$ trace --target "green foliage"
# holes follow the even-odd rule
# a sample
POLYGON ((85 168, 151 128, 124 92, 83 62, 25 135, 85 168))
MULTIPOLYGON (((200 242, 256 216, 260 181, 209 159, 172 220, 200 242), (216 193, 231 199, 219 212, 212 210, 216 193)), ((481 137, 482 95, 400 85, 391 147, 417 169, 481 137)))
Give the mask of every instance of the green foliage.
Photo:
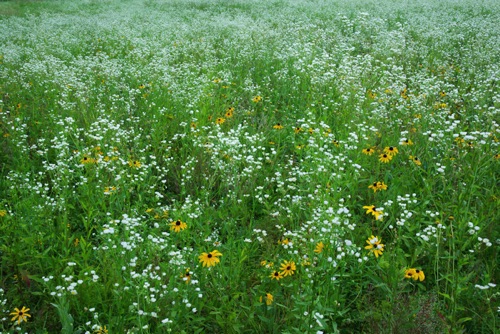
POLYGON ((496 2, 403 3, 362 1, 333 4, 320 1, 139 0, 119 1, 0 1, 0 312, 0 332, 67 333, 404 333, 491 333, 499 330, 498 247, 500 144, 497 42, 500 7, 496 2), (23 306, 29 308, 29 316, 13 318, 23 306), (216 250, 221 253, 212 263, 204 256, 216 250))

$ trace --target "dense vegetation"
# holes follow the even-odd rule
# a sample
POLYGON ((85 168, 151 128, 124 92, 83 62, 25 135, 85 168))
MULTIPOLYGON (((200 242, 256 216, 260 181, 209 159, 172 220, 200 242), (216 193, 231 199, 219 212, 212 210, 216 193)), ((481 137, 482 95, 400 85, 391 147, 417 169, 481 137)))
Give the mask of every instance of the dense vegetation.
POLYGON ((0 333, 493 333, 500 329, 499 275, 500 169, 500 3, 496 1, 417 1, 229 0, 203 0, 47 1, 0 1, 0 333))

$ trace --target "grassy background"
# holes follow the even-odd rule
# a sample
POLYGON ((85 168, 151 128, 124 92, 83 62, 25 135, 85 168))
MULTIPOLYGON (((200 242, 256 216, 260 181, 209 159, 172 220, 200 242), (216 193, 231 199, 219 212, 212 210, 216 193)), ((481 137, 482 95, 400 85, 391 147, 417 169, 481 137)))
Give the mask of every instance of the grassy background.
POLYGON ((490 333, 498 330, 498 286, 499 157, 498 22, 500 9, 496 2, 417 2, 233 1, 0 1, 0 150, 1 172, 0 185, 1 331, 44 333, 64 332, 191 333, 400 333, 410 331, 425 333, 490 333), (212 268, 203 267, 198 256, 216 249, 222 253, 221 262, 212 268), (297 264, 293 274, 276 281, 270 277, 288 260, 297 264), (17 324, 9 314, 24 306, 31 308, 28 323, 17 324), (377 257, 365 247, 373 235, 382 240, 384 252, 377 257), (404 278, 408 268, 416 268, 426 273, 423 282, 404 278), (388 146, 400 151, 387 164, 378 160, 388 146), (373 205, 385 214, 377 220, 362 207, 373 205), (180 219, 188 228, 177 233, 170 226, 180 219), (384 181, 388 189, 374 192, 369 186, 384 181), (274 297, 269 306, 265 302, 267 293, 274 297), (370 147, 374 155, 362 153, 370 147))

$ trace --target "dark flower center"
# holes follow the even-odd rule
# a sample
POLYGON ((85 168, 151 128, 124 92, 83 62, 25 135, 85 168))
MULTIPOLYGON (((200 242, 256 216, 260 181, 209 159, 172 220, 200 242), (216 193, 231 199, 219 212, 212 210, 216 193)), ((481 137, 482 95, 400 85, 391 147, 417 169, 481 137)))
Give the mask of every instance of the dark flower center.
POLYGON ((19 313, 19 316, 23 316, 23 312, 21 310, 19 313))
POLYGON ((291 266, 287 266, 286 270, 290 271, 291 270, 291 266))
POLYGON ((377 185, 376 181, 374 184, 373 182, 373 186, 376 187, 377 185))
POLYGON ((181 221, 179 219, 177 222, 176 220, 176 225, 179 226, 181 225, 181 221))
POLYGON ((212 258, 212 254, 208 254, 207 256, 208 258, 212 258))
POLYGON ((276 276, 279 276, 279 272, 275 272, 274 275, 274 276, 278 277, 276 276))

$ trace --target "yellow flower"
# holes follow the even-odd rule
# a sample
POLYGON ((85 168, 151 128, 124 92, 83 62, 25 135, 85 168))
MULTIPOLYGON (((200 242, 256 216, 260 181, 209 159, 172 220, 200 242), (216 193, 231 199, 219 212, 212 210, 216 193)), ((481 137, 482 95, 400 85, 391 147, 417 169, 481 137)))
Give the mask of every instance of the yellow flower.
POLYGON ((169 224, 170 226, 170 230, 172 230, 176 232, 177 233, 187 228, 187 224, 186 223, 181 221, 182 220, 177 220, 175 221, 174 221, 169 224))
POLYGON ((5 210, 0 210, 0 217, 3 217, 7 215, 7 211, 5 210))
POLYGON ((409 146, 413 145, 413 143, 410 139, 406 138, 404 139, 399 143, 404 146, 409 146))
POLYGON ((115 192, 117 188, 114 186, 110 186, 112 187, 105 187, 104 189, 104 193, 105 195, 109 195, 114 192, 115 192))
POLYGON ((381 161, 383 163, 387 163, 391 161, 393 157, 393 156, 386 153, 384 153, 379 155, 379 161, 381 161))
POLYGON ((388 154, 386 155, 394 156, 398 153, 399 153, 398 149, 396 147, 390 146, 389 147, 385 147, 384 149, 384 153, 388 154))
POLYGON ((266 260, 262 260, 261 263, 261 265, 266 267, 267 268, 271 268, 274 264, 275 263, 266 260))
POLYGON ((129 161, 128 164, 131 168, 140 168, 142 164, 141 163, 141 162, 137 160, 132 160, 134 161, 129 161))
POLYGON ((377 181, 379 182, 375 182, 367 188, 373 189, 372 190, 375 192, 382 190, 387 190, 387 185, 383 182, 377 181))
POLYGON ((380 239, 377 237, 372 235, 369 239, 365 240, 368 244, 368 246, 365 246, 365 249, 370 250, 371 254, 372 253, 378 258, 379 255, 382 255, 382 253, 384 250, 384 244, 381 244, 381 239, 380 239))
POLYGON ((108 334, 108 330, 107 330, 106 326, 102 327, 98 327, 100 328, 94 332, 97 334, 108 334))
POLYGON ((192 272, 191 273, 190 268, 187 268, 185 271, 185 273, 180 275, 180 277, 187 283, 185 284, 189 284, 190 280, 191 280, 191 276, 192 272))
POLYGON ((284 128, 281 124, 282 123, 278 123, 274 125, 273 128, 279 130, 280 130, 284 128))
POLYGON ((412 162, 414 163, 418 166, 422 166, 420 165, 422 164, 418 157, 412 156, 410 156, 410 160, 414 161, 412 162))
POLYGON ((318 242, 320 243, 317 243, 315 248, 314 251, 314 252, 319 254, 320 253, 323 251, 324 247, 324 246, 323 242, 318 242))
POLYGON ((410 268, 405 271, 405 278, 411 278, 416 281, 417 280, 423 281, 425 279, 425 275, 423 271, 414 268, 410 268))
POLYGON ((381 218, 382 214, 383 216, 383 211, 380 210, 380 211, 376 209, 377 208, 373 205, 371 206, 363 206, 363 209, 367 209, 366 214, 370 214, 371 213, 374 217, 375 215, 376 220, 382 219, 381 218))
POLYGON ((17 321, 18 326, 22 321, 27 322, 27 318, 32 316, 27 313, 30 309, 23 306, 21 310, 20 310, 17 308, 15 308, 15 311, 9 314, 14 316, 13 317, 11 320, 12 321, 17 321))
POLYGON ((294 133, 297 134, 303 131, 303 129, 299 127, 295 127, 297 128, 294 128, 294 133))
MULTIPOLYGON (((268 305, 268 306, 272 304, 274 300, 274 298, 272 294, 268 293, 266 293, 265 298, 266 305, 268 305)), ((259 299, 260 302, 262 302, 262 295, 259 299)))
POLYGON ((282 273, 278 271, 275 271, 270 275, 271 279, 275 279, 278 280, 283 278, 284 277, 282 273))
POLYGON ((219 125, 223 124, 225 121, 225 119, 221 117, 220 117, 216 119, 216 124, 219 125))
POLYGON ((296 266, 294 262, 292 261, 287 261, 285 260, 281 265, 280 267, 281 273, 283 276, 284 277, 293 275, 295 270, 296 270, 296 266))
POLYGON ((290 240, 287 238, 283 239, 279 239, 278 241, 278 244, 287 245, 289 245, 291 241, 292 240, 290 240))
POLYGON ((370 156, 376 151, 372 148, 366 148, 362 150, 362 153, 366 155, 370 155, 370 156))
POLYGON ((84 155, 80 161, 81 164, 92 164, 97 162, 96 159, 93 158, 86 155, 84 155))
POLYGON ((229 107, 226 111, 225 115, 227 118, 231 118, 233 115, 235 108, 233 107, 229 107))
POLYGON ((219 256, 223 256, 222 255, 218 250, 215 250, 209 253, 203 253, 198 257, 200 262, 203 264, 203 267, 209 267, 214 266, 218 263, 220 262, 219 256))
POLYGON ((262 97, 258 95, 256 96, 251 100, 255 103, 257 103, 261 101, 262 99, 262 97))

